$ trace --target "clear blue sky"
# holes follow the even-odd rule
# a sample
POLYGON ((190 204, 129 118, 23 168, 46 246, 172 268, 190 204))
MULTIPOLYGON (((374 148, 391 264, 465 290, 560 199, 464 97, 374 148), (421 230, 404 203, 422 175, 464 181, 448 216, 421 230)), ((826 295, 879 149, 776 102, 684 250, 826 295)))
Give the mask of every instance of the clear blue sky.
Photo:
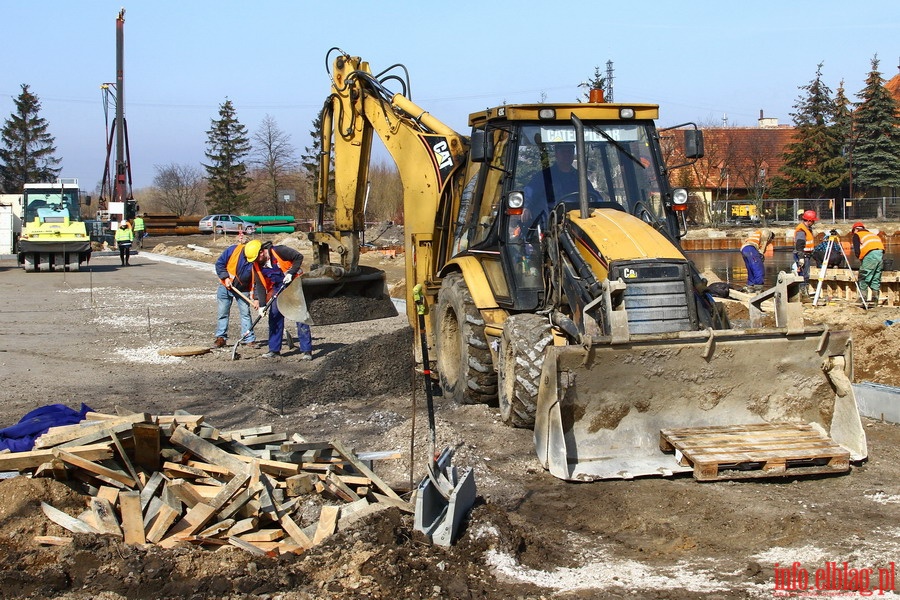
MULTIPOLYGON (((818 62, 824 62, 823 77, 833 92, 844 79, 847 95, 854 101, 877 53, 885 80, 897 75, 900 58, 900 4, 897 0, 841 1, 674 2, 526 1, 489 2, 321 1, 146 0, 125 5, 125 105, 135 189, 151 185, 157 165, 188 164, 201 168, 209 126, 226 97, 232 99, 239 119, 253 134, 266 114, 271 115, 299 151, 310 144, 311 123, 329 91, 324 55, 333 45, 369 61, 375 73, 400 62, 409 70, 413 100, 461 133, 467 133, 467 114, 504 102, 573 101, 583 93, 577 85, 611 60, 615 63, 614 100, 661 104, 661 126, 690 121, 721 125, 725 114, 729 125, 755 126, 760 112, 788 124, 801 87, 813 79, 818 62)), ((115 20, 123 0, 0 0, 3 46, 0 73, 0 121, 9 118, 23 82, 39 97, 67 177, 79 177, 83 188, 93 190, 102 177, 105 158, 105 126, 100 84, 115 81, 115 20)))

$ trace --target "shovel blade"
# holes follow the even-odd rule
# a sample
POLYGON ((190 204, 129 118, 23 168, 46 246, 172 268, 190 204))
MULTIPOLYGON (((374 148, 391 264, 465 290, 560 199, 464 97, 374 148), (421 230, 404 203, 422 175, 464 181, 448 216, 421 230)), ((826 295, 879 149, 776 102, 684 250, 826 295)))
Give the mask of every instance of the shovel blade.
POLYGON ((313 324, 308 310, 303 287, 299 281, 295 284, 289 285, 279 294, 277 301, 278 308, 281 313, 287 320, 310 325, 313 324))

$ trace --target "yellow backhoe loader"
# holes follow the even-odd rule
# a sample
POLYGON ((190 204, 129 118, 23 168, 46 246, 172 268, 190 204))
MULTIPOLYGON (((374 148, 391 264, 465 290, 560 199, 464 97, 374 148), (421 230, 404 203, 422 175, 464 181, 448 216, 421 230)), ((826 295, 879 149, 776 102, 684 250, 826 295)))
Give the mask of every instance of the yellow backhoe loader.
MULTIPOLYGON (((767 423, 810 423, 848 451, 852 460, 866 458, 866 442, 850 384, 852 374, 850 335, 803 324, 794 281, 786 280, 776 295, 776 327, 734 328, 681 248, 688 192, 671 188, 662 148, 657 105, 593 102, 585 103, 504 105, 470 114, 471 135, 462 136, 415 104, 401 64, 374 75, 366 62, 333 48, 326 60, 333 86, 324 106, 319 191, 320 221, 312 234, 319 268, 333 273, 335 286, 384 284, 358 268, 359 245, 373 136, 377 134, 397 164, 403 188, 407 293, 421 284, 427 306, 426 335, 445 400, 497 403, 505 424, 533 428, 538 460, 556 476, 570 481, 672 474, 692 467, 659 449, 661 429, 706 426, 756 426, 767 423), (333 226, 326 227, 325 207, 334 208, 333 226)), ((702 133, 690 123, 668 131, 668 137, 680 136, 686 162, 702 157, 702 133)), ((411 326, 416 326, 416 307, 410 296, 406 305, 411 326)))

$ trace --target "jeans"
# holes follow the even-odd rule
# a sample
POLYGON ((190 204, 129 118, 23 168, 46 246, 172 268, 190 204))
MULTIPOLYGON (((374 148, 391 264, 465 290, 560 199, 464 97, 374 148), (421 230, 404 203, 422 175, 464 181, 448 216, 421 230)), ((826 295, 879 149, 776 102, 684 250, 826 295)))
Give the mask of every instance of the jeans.
MULTIPOLYGON (((228 336, 228 330, 229 318, 232 302, 236 299, 240 317, 241 327, 240 335, 249 331, 251 326, 250 305, 219 284, 217 288, 216 296, 217 302, 217 325, 215 337, 221 337, 227 340, 228 336)), ((255 341, 255 333, 251 332, 244 341, 249 342, 255 341)))

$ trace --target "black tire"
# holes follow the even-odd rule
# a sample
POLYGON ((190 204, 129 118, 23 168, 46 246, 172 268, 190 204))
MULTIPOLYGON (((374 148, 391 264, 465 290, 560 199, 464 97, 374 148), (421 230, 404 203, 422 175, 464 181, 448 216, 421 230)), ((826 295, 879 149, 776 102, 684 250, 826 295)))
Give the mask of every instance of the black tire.
POLYGON ((534 428, 536 407, 542 369, 547 346, 553 343, 549 320, 545 317, 533 314, 511 315, 505 322, 500 344, 498 387, 498 400, 502 421, 507 425, 523 428, 534 428))
POLYGON ((443 280, 438 296, 434 318, 436 338, 437 367, 444 397, 462 404, 492 403, 496 400, 497 382, 490 352, 484 332, 484 320, 475 305, 461 273, 449 273, 443 280))

